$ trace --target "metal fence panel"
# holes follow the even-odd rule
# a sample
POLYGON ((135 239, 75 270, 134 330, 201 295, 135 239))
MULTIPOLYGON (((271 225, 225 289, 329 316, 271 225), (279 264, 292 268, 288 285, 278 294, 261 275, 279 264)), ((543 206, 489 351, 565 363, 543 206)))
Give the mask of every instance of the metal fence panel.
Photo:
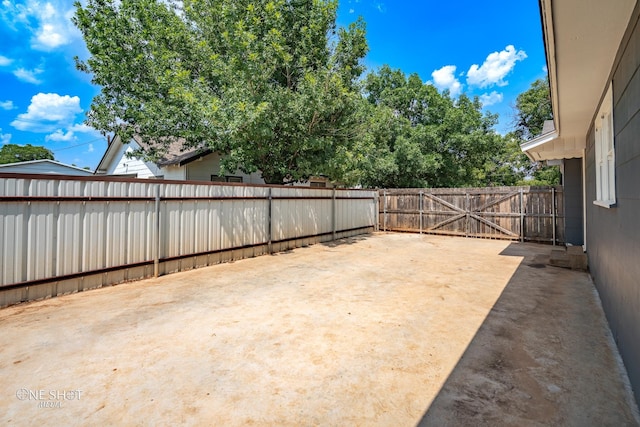
POLYGON ((39 297, 100 286, 137 277, 215 263, 221 260, 266 253, 276 242, 278 250, 330 239, 337 233, 351 235, 372 231, 375 227, 377 191, 209 184, 88 177, 0 174, 0 292, 0 306, 31 298, 29 294, 39 297), (226 251, 233 251, 231 257, 215 255, 226 251), (11 302, 4 296, 11 289, 11 302), (49 288, 28 289, 48 284, 49 288))

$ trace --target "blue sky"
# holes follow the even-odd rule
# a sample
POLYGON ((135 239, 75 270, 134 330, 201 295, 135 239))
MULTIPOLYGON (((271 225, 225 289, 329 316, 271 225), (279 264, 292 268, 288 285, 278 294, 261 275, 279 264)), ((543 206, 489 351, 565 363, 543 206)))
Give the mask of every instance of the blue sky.
MULTIPOLYGON (((338 25, 347 25, 361 15, 365 19, 370 50, 365 62, 371 71, 385 64, 401 69, 405 74, 418 73, 424 82, 430 82, 442 90, 449 89, 453 96, 463 93, 481 98, 487 111, 500 114, 499 133, 508 131, 513 121, 513 106, 517 95, 526 90, 533 81, 546 75, 537 0, 488 0, 484 2, 414 0, 341 0, 338 15, 338 25)), ((99 132, 83 125, 84 116, 99 88, 90 85, 90 76, 75 70, 73 56, 86 57, 87 52, 80 34, 70 21, 74 11, 73 0, 3 0, 0 8, 0 143, 43 145, 52 150, 57 160, 82 167, 95 168, 106 148, 106 139, 99 132)))

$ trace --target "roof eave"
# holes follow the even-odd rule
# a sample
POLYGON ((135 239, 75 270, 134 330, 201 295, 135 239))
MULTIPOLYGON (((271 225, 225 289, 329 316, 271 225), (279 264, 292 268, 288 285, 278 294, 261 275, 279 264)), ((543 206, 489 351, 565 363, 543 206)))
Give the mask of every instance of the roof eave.
POLYGON ((116 144, 122 144, 121 137, 117 134, 115 134, 104 153, 95 170, 93 171, 94 175, 105 175, 107 172, 107 165, 111 158, 114 154, 115 149, 117 152, 116 144))
POLYGON ((532 152, 537 151, 536 148, 540 148, 544 145, 548 143, 552 142, 558 139, 559 135, 558 131, 554 131, 546 134, 541 135, 529 141, 520 144, 521 150, 533 161, 539 161, 540 159, 533 155, 532 152))
POLYGON ((547 66, 550 92, 554 131, 536 137, 519 145, 521 149, 532 161, 539 161, 540 159, 533 155, 532 150, 533 150, 558 139, 560 135, 560 122, 557 118, 558 105, 557 68, 555 54, 555 39, 554 34, 552 9, 550 0, 539 0, 539 6, 543 36, 543 40, 547 66))
POLYGON ((551 102, 552 114, 555 130, 560 135, 560 120, 558 120, 559 100, 557 80, 557 67, 555 43, 555 37, 551 4, 551 0, 539 0, 539 5, 541 17, 543 34, 543 38, 549 83, 551 102))

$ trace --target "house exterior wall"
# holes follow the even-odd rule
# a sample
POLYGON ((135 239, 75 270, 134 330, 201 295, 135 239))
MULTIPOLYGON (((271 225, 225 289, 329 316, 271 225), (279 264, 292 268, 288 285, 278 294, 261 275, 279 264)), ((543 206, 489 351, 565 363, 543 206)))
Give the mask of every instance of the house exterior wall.
POLYGON ((618 53, 618 58, 613 69, 613 101, 616 191, 616 205, 608 209, 593 204, 596 194, 595 137, 593 126, 587 137, 586 166, 587 194, 587 250, 589 258, 589 268, 600 295, 611 329, 623 359, 638 402, 640 402, 640 111, 640 29, 638 25, 638 5, 634 13, 618 53))
POLYGON ((582 159, 566 159, 564 163, 563 185, 564 187, 565 231, 565 239, 567 243, 574 245, 584 245, 583 220, 582 159))
POLYGON ((154 164, 149 162, 145 162, 137 158, 128 158, 127 153, 131 152, 140 147, 133 141, 131 143, 121 146, 114 157, 119 160, 116 162, 112 162, 107 170, 107 175, 132 175, 138 178, 151 178, 162 174, 161 170, 154 164))
MULTIPOLYGON (((220 155, 217 153, 213 153, 189 163, 183 167, 186 171, 186 180, 195 181, 211 181, 211 175, 217 175, 220 170, 220 155)), ((243 183, 254 184, 264 184, 264 181, 259 173, 245 174, 238 170, 235 172, 227 175, 242 177, 243 183)))
MULTIPOLYGON (((97 174, 129 176, 140 178, 162 178, 168 180, 211 181, 211 176, 219 174, 220 166, 220 156, 217 152, 210 154, 181 165, 176 163, 164 166, 159 166, 151 162, 147 162, 137 158, 129 158, 127 154, 141 147, 133 140, 128 144, 122 144, 117 136, 97 169, 97 174)), ((246 174, 239 171, 227 175, 242 177, 242 182, 248 184, 265 184, 260 172, 246 174)))
POLYGON ((161 167, 161 175, 163 179, 170 180, 186 180, 186 168, 175 165, 169 165, 171 166, 161 167))

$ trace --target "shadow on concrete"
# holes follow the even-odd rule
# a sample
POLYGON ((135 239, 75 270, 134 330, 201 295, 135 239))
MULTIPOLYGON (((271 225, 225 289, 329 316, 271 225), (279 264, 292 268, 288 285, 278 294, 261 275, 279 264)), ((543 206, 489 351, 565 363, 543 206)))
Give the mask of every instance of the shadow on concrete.
MULTIPOLYGON (((371 232, 366 234, 348 237, 343 238, 332 241, 318 243, 318 245, 331 248, 335 248, 348 245, 352 245, 365 240, 372 236, 371 232)), ((285 255, 293 254, 297 251, 306 250, 317 244, 308 244, 280 251, 276 251, 267 255, 274 257, 285 255)))
POLYGON ((365 240, 371 236, 371 232, 367 234, 359 235, 335 240, 321 243, 322 246, 333 248, 342 246, 347 245, 352 245, 365 240))
POLYGON ((547 265, 552 246, 512 243, 499 255, 524 257, 520 264, 437 395, 420 420, 418 426, 571 425, 638 425, 632 396, 624 384, 624 379, 597 294, 588 274, 547 265))

